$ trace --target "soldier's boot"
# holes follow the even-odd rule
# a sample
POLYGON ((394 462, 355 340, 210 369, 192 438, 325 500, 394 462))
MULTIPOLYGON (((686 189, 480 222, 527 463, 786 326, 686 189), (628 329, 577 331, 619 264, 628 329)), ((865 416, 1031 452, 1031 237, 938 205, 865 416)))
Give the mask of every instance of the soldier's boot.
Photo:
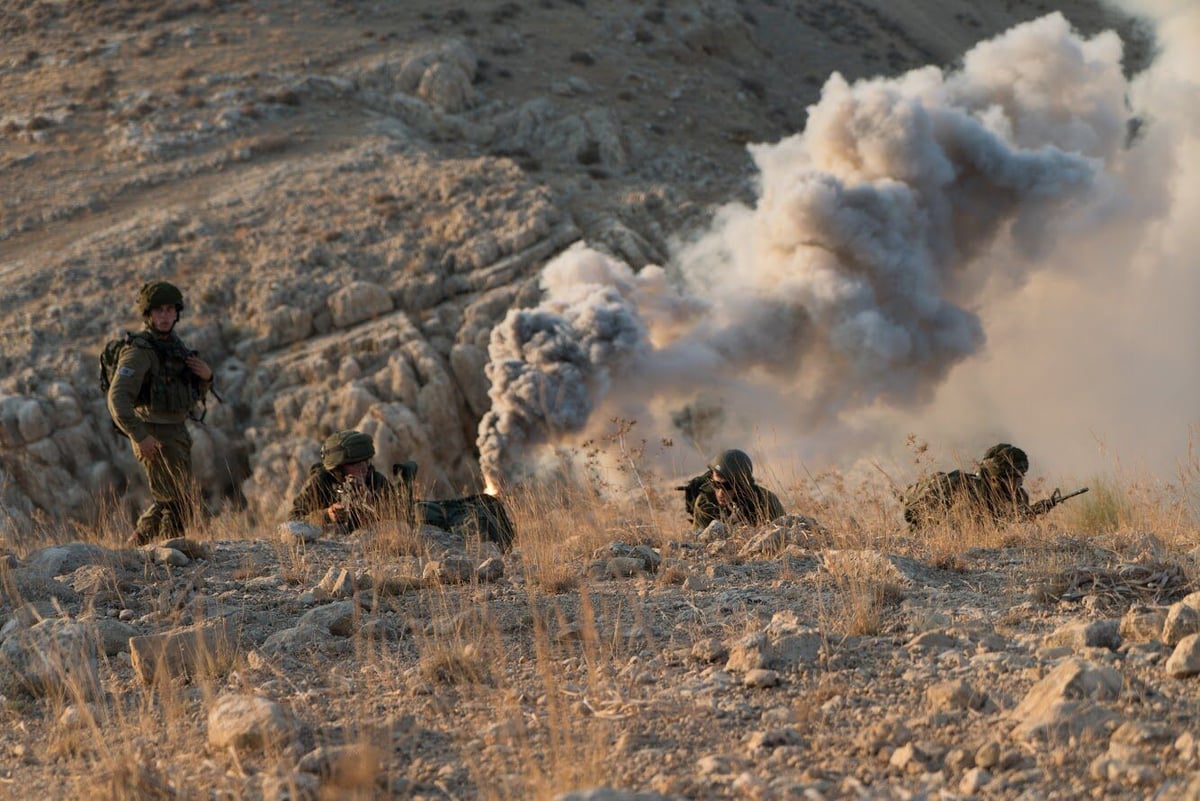
POLYGON ((185 527, 181 508, 177 503, 161 504, 162 510, 159 520, 158 535, 160 539, 171 539, 183 536, 185 527))
POLYGON ((161 522, 162 506, 155 501, 140 515, 135 525, 135 532, 129 539, 129 545, 140 546, 158 540, 161 522))

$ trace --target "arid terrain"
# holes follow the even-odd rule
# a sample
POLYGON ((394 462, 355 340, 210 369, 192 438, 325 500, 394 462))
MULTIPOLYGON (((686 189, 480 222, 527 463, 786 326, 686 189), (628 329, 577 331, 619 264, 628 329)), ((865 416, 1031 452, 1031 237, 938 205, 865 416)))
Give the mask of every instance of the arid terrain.
MULTIPOLYGON (((952 370, 980 353, 996 288, 1038 281, 1056 218, 1079 241, 1081 207, 1106 231, 1154 227, 1105 193, 1122 180, 1172 168, 1137 156, 1165 118, 1131 111, 1128 90, 1167 48, 1152 24, 1093 2, 855 2, 542 0, 486 3, 206 0, 7 1, 0 14, 0 590, 0 798, 229 799, 627 799, 1200 798, 1200 460, 1187 458, 1168 481, 1124 471, 1036 521, 998 527, 956 518, 918 535, 903 528, 896 496, 912 477, 971 457, 912 437, 906 463, 861 476, 769 456, 758 473, 794 514, 763 528, 690 530, 674 485, 722 448, 831 431, 846 416, 929 403, 952 370), (154 278, 177 282, 187 297, 179 333, 213 365, 220 398, 194 428, 194 465, 210 513, 185 539, 133 549, 124 545, 148 491, 127 441, 113 433, 95 375, 104 342, 136 321, 136 289, 154 278), (426 497, 450 497, 498 483, 519 531, 507 554, 465 532, 384 523, 346 537, 281 522, 325 435, 346 427, 372 434, 380 467, 413 458, 426 497)), ((871 432, 850 427, 840 441, 863 448, 871 432)), ((1159 417, 1188 399, 1163 390, 1159 417)), ((1055 481, 1035 472, 1032 494, 1046 496, 1055 481)))

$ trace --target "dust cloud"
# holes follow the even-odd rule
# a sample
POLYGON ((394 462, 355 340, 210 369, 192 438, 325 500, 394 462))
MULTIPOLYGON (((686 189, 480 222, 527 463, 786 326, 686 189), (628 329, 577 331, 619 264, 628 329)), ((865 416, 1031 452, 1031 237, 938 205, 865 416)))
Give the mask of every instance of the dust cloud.
POLYGON ((1029 450, 1035 474, 1089 475, 1113 457, 1163 473, 1183 456, 1198 410, 1196 245, 1200 245, 1197 141, 1200 99, 1184 46, 1196 29, 1196 9, 1165 4, 1155 17, 1163 50, 1150 69, 1130 81, 1121 72, 1121 40, 1112 32, 1085 39, 1058 13, 1019 26, 967 52, 959 69, 922 68, 897 77, 849 82, 831 75, 802 132, 776 143, 750 146, 761 184, 753 207, 733 203, 717 211, 710 229, 676 247, 666 266, 639 271, 583 246, 571 249, 544 268, 540 306, 511 312, 493 333, 489 349, 492 410, 481 422, 478 441, 485 475, 505 482, 525 478, 550 448, 596 435, 614 416, 638 420, 641 435, 677 438, 691 445, 673 468, 689 470, 717 449, 738 445, 778 466, 799 461, 819 469, 873 457, 903 473, 908 432, 935 445, 932 453, 962 459, 1002 438, 1029 450))

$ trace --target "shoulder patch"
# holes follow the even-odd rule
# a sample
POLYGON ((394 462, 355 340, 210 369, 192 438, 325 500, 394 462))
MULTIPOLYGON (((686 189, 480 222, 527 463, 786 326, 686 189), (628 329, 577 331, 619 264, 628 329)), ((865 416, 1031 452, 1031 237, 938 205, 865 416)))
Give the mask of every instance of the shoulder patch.
POLYGON ((131 377, 135 375, 135 371, 131 368, 126 366, 124 367, 119 367, 117 371, 118 375, 125 377, 131 377))

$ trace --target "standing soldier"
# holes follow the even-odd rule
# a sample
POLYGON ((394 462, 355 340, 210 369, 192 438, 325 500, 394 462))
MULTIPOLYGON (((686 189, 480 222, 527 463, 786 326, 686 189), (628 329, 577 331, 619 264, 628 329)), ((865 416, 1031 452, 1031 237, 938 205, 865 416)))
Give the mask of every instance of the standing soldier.
POLYGON ((153 502, 138 518, 133 539, 139 545, 158 539, 179 536, 195 514, 197 502, 191 471, 191 437, 186 426, 187 417, 211 389, 212 369, 195 351, 189 351, 173 330, 184 308, 183 294, 176 286, 162 280, 145 283, 139 290, 137 308, 145 324, 144 331, 127 334, 107 392, 107 404, 114 423, 131 440, 136 458, 144 468, 153 502))

